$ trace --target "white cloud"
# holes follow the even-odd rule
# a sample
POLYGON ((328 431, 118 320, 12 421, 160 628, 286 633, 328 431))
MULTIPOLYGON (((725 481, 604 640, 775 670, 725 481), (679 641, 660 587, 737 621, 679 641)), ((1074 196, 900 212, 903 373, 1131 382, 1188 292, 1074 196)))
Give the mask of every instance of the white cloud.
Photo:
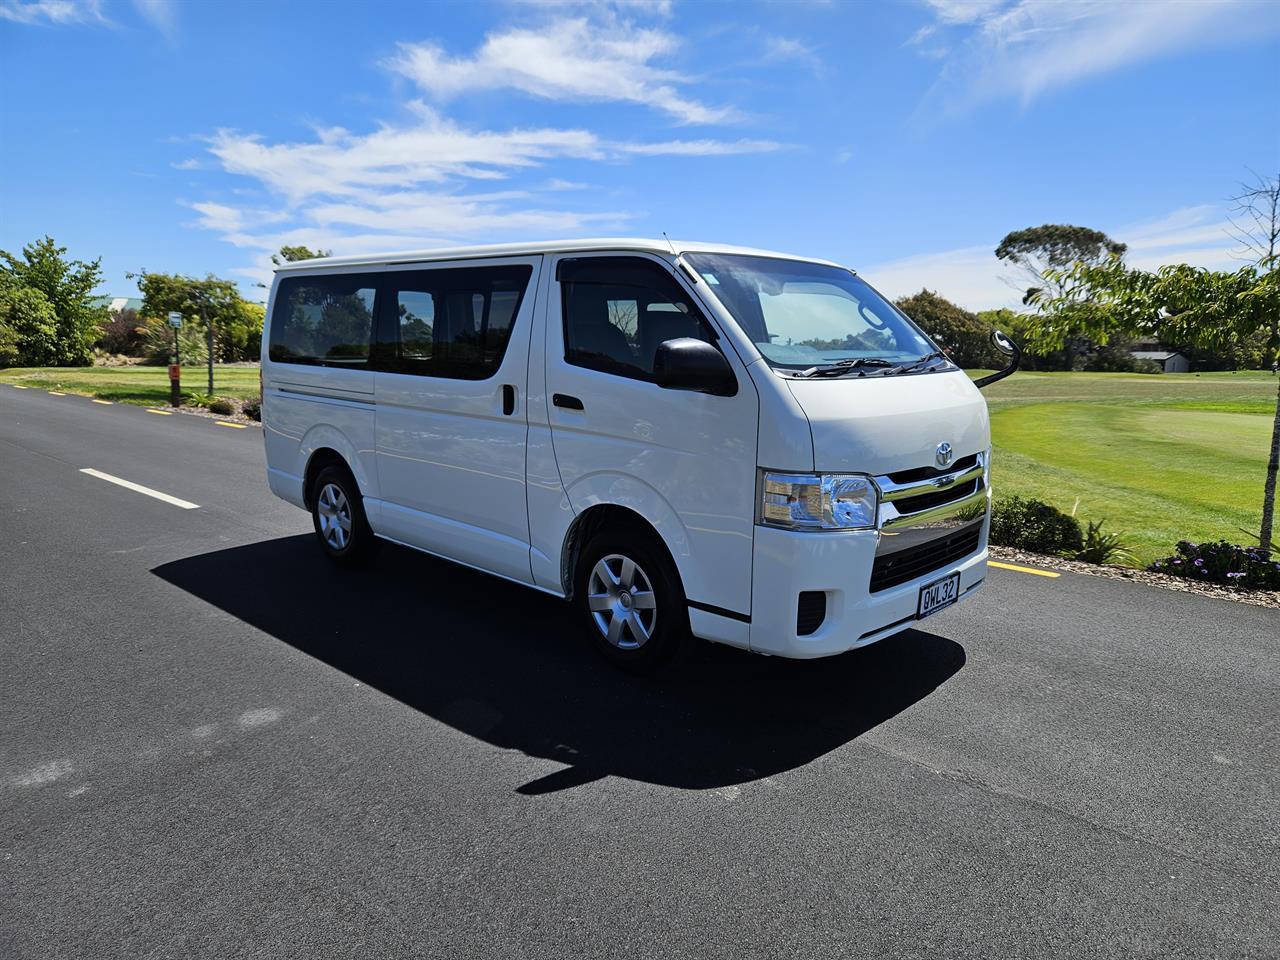
POLYGON ((175 169, 184 171, 188 171, 201 169, 201 161, 197 158, 189 158, 184 160, 171 163, 170 166, 175 169))
POLYGON ((456 195, 416 192, 396 192, 370 197, 363 203, 339 202, 313 205, 307 209, 307 218, 320 227, 351 226, 367 229, 404 233, 428 229, 437 236, 468 237, 488 235, 496 232, 555 233, 580 230, 594 224, 619 224, 631 218, 626 212, 582 212, 511 206, 512 201, 533 199, 530 194, 520 191, 489 194, 456 195))
POLYGON ((1109 234, 1129 246, 1124 259, 1130 266, 1150 270, 1167 264, 1180 263, 1216 270, 1234 270, 1243 265, 1237 254, 1239 246, 1228 231, 1230 226, 1226 212, 1216 204, 1204 204, 1179 209, 1161 218, 1118 227, 1109 234))
MULTIPOLYGON (((641 156, 705 157, 771 151, 784 146, 769 140, 675 140, 649 143, 607 141, 588 130, 549 128, 489 130, 467 128, 421 104, 411 104, 411 122, 385 125, 362 135, 340 128, 320 128, 306 141, 272 143, 257 135, 223 130, 208 138, 208 149, 224 171, 251 179, 280 201, 278 208, 250 208, 209 199, 188 204, 198 215, 195 225, 215 232, 234 246, 258 252, 243 274, 256 280, 270 272, 264 254, 284 244, 302 243, 343 253, 431 246, 523 235, 573 235, 623 227, 637 216, 632 211, 592 209, 565 203, 566 195, 587 185, 555 177, 542 180, 540 186, 469 192, 467 186, 498 183, 548 163, 563 161, 618 161, 641 156)), ((589 205, 595 194, 582 194, 582 202, 589 205)))
MULTIPOLYGON (((998 237, 987 244, 907 257, 858 270, 866 279, 891 298, 911 295, 926 287, 973 311, 1005 307, 1020 309, 1023 280, 994 257, 998 237)), ((1132 267, 1151 270, 1166 264, 1186 263, 1203 268, 1233 270, 1242 264, 1235 254, 1237 246, 1229 235, 1225 211, 1215 204, 1185 207, 1159 218, 1105 230, 1111 237, 1129 246, 1124 259, 1132 267)))
POLYGON ((222 204, 211 202, 197 202, 189 205, 201 215, 199 225, 205 228, 227 234, 236 233, 242 230, 244 226, 244 216, 239 209, 222 204))
POLYGON ((938 82, 930 95, 953 109, 1013 95, 1025 104, 1047 92, 1133 64, 1190 49, 1248 41, 1280 31, 1280 19, 1271 0, 1203 0, 1175 3, 1133 2, 1119 3, 1106 0, 927 0, 936 20, 909 41, 916 43, 944 32, 960 41, 954 48, 931 47, 923 52, 945 60, 938 82))
POLYGON ((317 195, 349 195, 372 189, 384 190, 426 183, 441 183, 454 178, 489 180, 504 178, 511 169, 531 167, 554 157, 600 159, 605 153, 597 135, 585 130, 542 128, 495 131, 466 129, 422 105, 416 106, 417 122, 407 126, 384 125, 370 134, 355 134, 339 127, 317 130, 317 139, 308 142, 267 144, 258 136, 220 130, 211 140, 210 151, 228 172, 254 177, 295 204, 317 195))
POLYGON ((681 140, 647 143, 622 143, 614 145, 614 149, 627 154, 650 156, 666 155, 671 156, 720 156, 769 152, 784 149, 786 145, 771 140, 743 139, 728 141, 703 139, 701 140, 681 140))
MULTIPOLYGON (((204 139, 211 158, 174 163, 180 170, 213 165, 243 181, 218 195, 185 204, 197 213, 194 225, 214 232, 254 258, 239 272, 258 281, 270 276, 269 253, 286 244, 303 244, 344 253, 397 250, 511 238, 618 232, 642 215, 601 199, 612 196, 562 174, 578 174, 584 164, 723 157, 781 150, 788 145, 763 138, 616 139, 579 126, 532 126, 490 129, 462 125, 422 99, 404 104, 408 116, 362 131, 319 126, 308 136, 283 141, 225 128, 204 139)), ((430 99, 443 100, 471 91, 494 90, 567 101, 612 101, 625 107, 658 109, 685 123, 722 122, 734 115, 730 108, 708 106, 688 94, 689 79, 666 66, 676 55, 679 39, 663 30, 637 27, 618 12, 666 15, 668 5, 609 3, 585 8, 569 0, 540 28, 509 28, 489 34, 471 54, 454 56, 432 43, 401 44, 388 66, 413 80, 430 99)), ((799 58, 808 48, 784 43, 778 55, 799 58)))
POLYGON ((680 45, 678 37, 662 29, 638 27, 629 21, 606 18, 573 17, 554 20, 538 28, 515 28, 488 34, 474 54, 454 57, 434 42, 402 43, 386 65, 411 80, 432 97, 442 100, 468 92, 507 89, 550 100, 630 102, 658 109, 687 124, 723 123, 738 118, 735 109, 705 105, 683 91, 690 79, 653 61, 670 61, 680 45))
POLYGON ((952 250, 912 256, 858 269, 860 275, 891 299, 912 295, 924 288, 932 290, 968 309, 974 310, 1020 306, 1020 297, 1004 278, 1005 272, 994 254, 996 242, 987 245, 966 247, 952 250))
POLYGON ((797 39, 775 35, 770 35, 765 38, 763 61, 768 62, 775 62, 796 61, 812 67, 820 66, 820 60, 815 50, 810 46, 797 39))
MULTIPOLYGON (((118 26, 102 12, 102 0, 0 0, 0 19, 28 25, 63 25, 86 24, 110 27, 118 26)), ((133 5, 139 14, 170 40, 173 35, 174 21, 172 0, 132 0, 133 5)))
POLYGON ((63 25, 79 23, 90 23, 105 24, 110 23, 101 12, 99 0, 27 0, 3 0, 0 4, 0 18, 21 24, 50 24, 63 25))
POLYGON ((1005 0, 926 0, 927 5, 932 9, 939 21, 946 24, 960 24, 977 22, 994 14, 1005 4, 1005 0))
POLYGON ((176 28, 175 14, 172 0, 132 0, 133 5, 139 14, 146 20, 159 32, 169 40, 174 39, 176 28))

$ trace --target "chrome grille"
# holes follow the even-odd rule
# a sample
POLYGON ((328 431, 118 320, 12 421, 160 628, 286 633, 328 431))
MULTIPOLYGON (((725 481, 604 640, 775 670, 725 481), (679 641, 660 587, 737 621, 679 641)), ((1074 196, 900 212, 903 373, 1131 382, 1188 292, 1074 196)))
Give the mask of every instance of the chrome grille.
POLYGON ((985 509, 987 500, 986 463, 984 454, 974 454, 961 459, 954 468, 944 472, 926 468, 897 472, 874 478, 881 496, 879 524, 882 531, 919 527, 957 516, 963 521, 980 516, 985 509))
POLYGON ((905 583, 958 562, 979 549, 989 497, 986 455, 974 454, 960 459, 951 470, 939 471, 928 467, 892 473, 874 478, 881 491, 879 522, 880 536, 873 565, 870 590, 875 592, 905 583))

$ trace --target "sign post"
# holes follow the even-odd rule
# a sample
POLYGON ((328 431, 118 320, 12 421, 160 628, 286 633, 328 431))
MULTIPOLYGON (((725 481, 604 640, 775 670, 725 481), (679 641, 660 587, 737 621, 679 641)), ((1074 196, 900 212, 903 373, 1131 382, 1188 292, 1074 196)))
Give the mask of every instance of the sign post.
POLYGON ((168 321, 174 332, 174 348, 173 361, 169 366, 170 392, 170 405, 177 408, 180 404, 180 374, 181 368, 179 335, 182 322, 182 314, 178 312, 168 312, 168 321))
POLYGON ((201 305, 201 319, 206 327, 207 333, 208 368, 208 394, 212 396, 214 388, 214 333, 211 325, 206 316, 205 304, 202 300, 201 305))

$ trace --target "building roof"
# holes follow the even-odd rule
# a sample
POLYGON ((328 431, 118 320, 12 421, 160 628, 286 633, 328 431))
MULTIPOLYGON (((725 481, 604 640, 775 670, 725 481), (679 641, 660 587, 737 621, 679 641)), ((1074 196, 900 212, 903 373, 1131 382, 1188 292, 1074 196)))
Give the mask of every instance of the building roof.
POLYGON ((1170 359, 1174 357, 1183 356, 1179 351, 1131 351, 1131 355, 1135 358, 1162 362, 1170 359))
POLYGON ((622 250, 671 256, 673 247, 677 253, 699 252, 754 255, 785 259, 803 260, 841 266, 829 261, 758 249, 714 243, 635 238, 592 238, 587 239, 496 244, 381 253, 355 256, 333 257, 290 262, 279 265, 275 271, 279 273, 324 267, 355 265, 383 265, 424 261, 453 260, 524 256, 533 254, 622 250))
POLYGON ((105 307, 113 314, 125 309, 141 310, 142 300, 136 297, 115 297, 108 295, 102 295, 91 298, 91 303, 95 306, 105 307))

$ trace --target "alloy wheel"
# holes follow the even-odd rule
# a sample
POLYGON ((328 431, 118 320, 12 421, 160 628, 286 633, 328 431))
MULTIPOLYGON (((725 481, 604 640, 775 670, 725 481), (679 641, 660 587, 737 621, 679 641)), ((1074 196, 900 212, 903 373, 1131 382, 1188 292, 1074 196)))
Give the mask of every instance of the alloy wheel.
POLYGON ((614 647, 628 650, 640 648, 650 639, 657 624, 657 599, 650 578, 635 561, 621 554, 608 554, 595 564, 588 581, 588 608, 597 627, 604 638, 614 647))
POLYGON ((335 550, 343 550, 351 538, 352 518, 350 505, 344 491, 336 483, 327 483, 322 488, 317 499, 317 510, 321 535, 326 543, 335 550))

